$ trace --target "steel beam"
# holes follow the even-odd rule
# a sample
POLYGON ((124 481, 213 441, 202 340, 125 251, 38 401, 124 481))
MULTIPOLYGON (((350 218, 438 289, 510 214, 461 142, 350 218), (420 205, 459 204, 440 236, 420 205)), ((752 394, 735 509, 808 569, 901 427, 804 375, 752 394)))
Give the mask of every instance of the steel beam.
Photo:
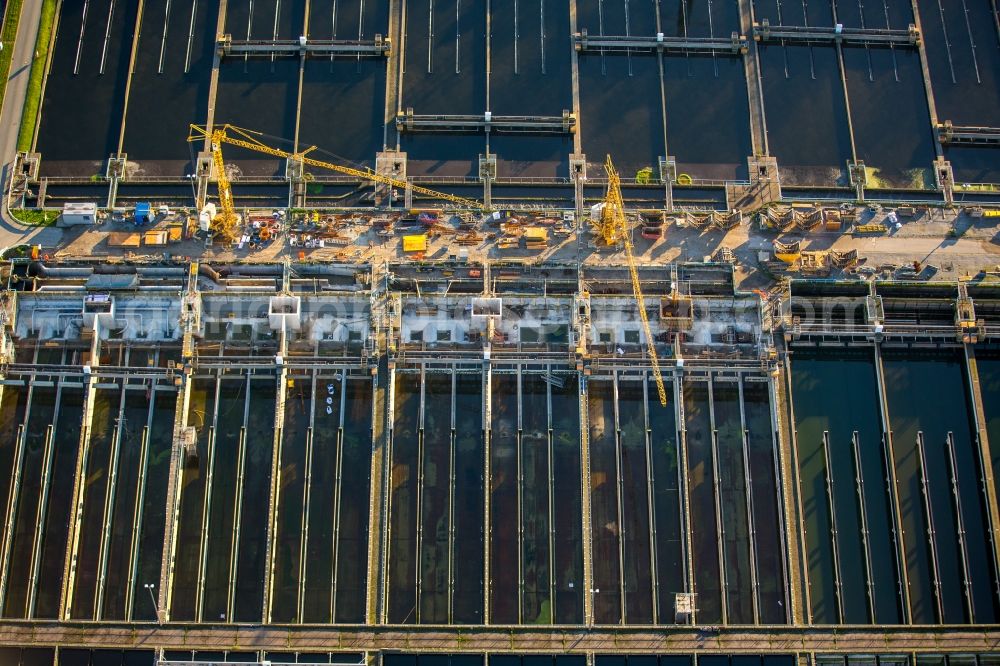
POLYGON ((222 57, 234 55, 263 56, 279 55, 284 56, 351 56, 388 57, 391 52, 391 41, 378 33, 373 40, 347 40, 339 39, 313 40, 303 37, 292 40, 234 40, 229 33, 220 35, 217 41, 218 54, 222 57))
POLYGON ((746 53, 749 45, 747 37, 734 31, 728 38, 668 36, 661 33, 652 36, 616 35, 589 35, 585 28, 572 36, 574 48, 579 53, 624 54, 635 52, 650 52, 740 56, 746 53))
POLYGON ((920 44, 921 36, 915 25, 911 24, 906 30, 892 29, 869 29, 844 27, 840 25, 830 27, 814 26, 772 26, 767 18, 758 23, 754 23, 752 32, 754 40, 760 42, 771 42, 799 44, 834 43, 846 45, 867 46, 916 46, 920 44))

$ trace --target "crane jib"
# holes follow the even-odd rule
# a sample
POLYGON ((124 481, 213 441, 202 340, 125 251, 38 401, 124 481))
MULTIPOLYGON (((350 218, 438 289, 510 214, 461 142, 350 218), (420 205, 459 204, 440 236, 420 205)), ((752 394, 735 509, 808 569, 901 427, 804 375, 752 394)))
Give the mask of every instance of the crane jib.
POLYGON ((255 139, 252 135, 258 133, 228 125, 223 125, 209 133, 205 127, 192 125, 189 141, 207 137, 211 138, 213 157, 215 153, 221 154, 221 144, 227 144, 280 158, 294 160, 303 164, 386 185, 395 188, 408 189, 412 192, 436 199, 447 201, 459 207, 474 210, 484 210, 485 206, 481 202, 415 185, 410 182, 377 173, 369 169, 359 169, 314 159, 304 155, 312 149, 299 153, 293 153, 269 146, 255 139), (229 130, 239 134, 246 138, 230 137, 229 130))

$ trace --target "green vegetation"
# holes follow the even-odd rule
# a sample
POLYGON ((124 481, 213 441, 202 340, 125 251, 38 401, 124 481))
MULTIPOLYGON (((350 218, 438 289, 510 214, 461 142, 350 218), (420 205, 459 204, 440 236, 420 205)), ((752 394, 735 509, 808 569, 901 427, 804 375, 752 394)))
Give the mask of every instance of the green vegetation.
POLYGON ((14 258, 18 258, 30 256, 31 249, 31 245, 18 245, 8 248, 0 257, 0 259, 7 260, 14 258))
POLYGON ((51 226, 60 215, 60 211, 31 209, 11 209, 12 216, 20 222, 29 226, 51 226))
POLYGON ((895 187, 901 187, 911 189, 931 189, 935 188, 933 170, 928 168, 917 168, 903 171, 907 182, 892 182, 884 177, 880 168, 866 166, 866 189, 891 189, 895 187))
POLYGON ((57 0, 43 0, 39 29, 36 41, 35 53, 30 72, 29 82, 23 109, 17 147, 19 151, 29 151, 33 141, 36 121, 41 103, 42 92, 49 49, 56 11, 57 0))
MULTIPOLYGON (((3 47, 0 53, 0 75, 3 81, 8 80, 21 8, 24 0, 9 0, 4 18, 2 29, 0 29, 0 41, 3 47)), ((5 88, 5 84, 0 90, 0 105, 2 105, 5 88)))
POLYGON ((1000 185, 986 183, 986 184, 955 183, 954 188, 957 191, 972 192, 995 192, 1000 191, 1000 185))

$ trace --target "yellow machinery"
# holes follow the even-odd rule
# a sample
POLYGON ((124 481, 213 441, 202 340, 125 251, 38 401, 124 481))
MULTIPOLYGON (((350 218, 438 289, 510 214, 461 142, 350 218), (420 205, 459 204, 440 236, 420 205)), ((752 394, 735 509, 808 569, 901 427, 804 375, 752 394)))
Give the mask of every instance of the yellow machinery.
MULTIPOLYGON (((235 210, 230 182, 227 175, 222 153, 222 142, 216 133, 212 135, 211 148, 213 162, 216 173, 219 199, 222 210, 211 222, 211 229, 214 239, 227 243, 233 242, 236 238, 238 233, 239 217, 235 210)), ((203 206, 205 202, 199 202, 199 206, 203 206)))
POLYGON ((213 157, 219 180, 220 199, 223 188, 224 169, 220 170, 221 158, 221 151, 214 148, 224 143, 280 158, 295 160, 303 164, 336 172, 366 180, 404 189, 409 187, 413 192, 437 199, 448 201, 460 207, 476 210, 483 210, 484 206, 481 202, 449 194, 410 184, 405 181, 377 173, 369 169, 358 169, 326 162, 305 156, 316 147, 311 147, 298 153, 294 153, 271 147, 256 139, 253 135, 261 133, 241 129, 227 124, 215 128, 210 134, 204 126, 192 125, 188 140, 195 141, 210 138, 213 148, 213 157), (230 135, 230 133, 238 134, 239 138, 230 135))
POLYGON ((425 252, 427 249, 428 239, 426 234, 419 234, 415 235, 408 235, 403 237, 403 251, 407 253, 414 252, 425 252))
POLYGON ((645 307, 645 299, 642 291, 634 255, 634 250, 626 215, 621 191, 620 178, 609 155, 604 166, 608 177, 608 188, 600 218, 592 220, 598 235, 606 245, 615 245, 621 242, 625 248, 634 295, 636 299, 651 362, 659 399, 662 406, 667 406, 667 397, 653 337, 645 307))

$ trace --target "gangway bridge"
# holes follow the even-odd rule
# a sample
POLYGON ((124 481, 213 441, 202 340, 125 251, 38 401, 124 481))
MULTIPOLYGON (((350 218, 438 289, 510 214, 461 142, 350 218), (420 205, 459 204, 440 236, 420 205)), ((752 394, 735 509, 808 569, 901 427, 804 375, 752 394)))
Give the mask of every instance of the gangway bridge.
POLYGON ((402 132, 473 132, 498 133, 561 134, 574 134, 578 123, 575 114, 568 110, 564 110, 561 116, 509 116, 493 115, 490 111, 480 115, 427 115, 415 114, 411 107, 396 115, 396 128, 402 132))
POLYGON ((339 39, 313 40, 301 35, 298 39, 277 40, 234 40, 231 34, 223 34, 218 37, 217 47, 220 57, 235 55, 260 56, 294 56, 298 55, 325 56, 347 55, 374 57, 388 57, 391 51, 391 40, 378 33, 372 40, 349 40, 339 39))
POLYGON ((823 27, 817 26, 793 26, 771 25, 767 18, 753 25, 753 40, 765 43, 802 44, 835 43, 858 46, 900 46, 917 47, 920 43, 920 33, 914 24, 910 24, 907 29, 869 29, 845 27, 841 24, 823 27))
POLYGON ((660 32, 653 36, 613 35, 588 35, 588 30, 584 29, 572 36, 575 50, 581 53, 594 52, 609 53, 643 51, 671 53, 706 54, 725 55, 741 55, 747 52, 749 45, 747 37, 734 31, 729 37, 681 37, 667 36, 660 32))
POLYGON ((949 120, 937 125, 937 134, 939 142, 943 144, 958 145, 995 146, 1000 145, 1000 127, 962 126, 953 125, 949 120))

